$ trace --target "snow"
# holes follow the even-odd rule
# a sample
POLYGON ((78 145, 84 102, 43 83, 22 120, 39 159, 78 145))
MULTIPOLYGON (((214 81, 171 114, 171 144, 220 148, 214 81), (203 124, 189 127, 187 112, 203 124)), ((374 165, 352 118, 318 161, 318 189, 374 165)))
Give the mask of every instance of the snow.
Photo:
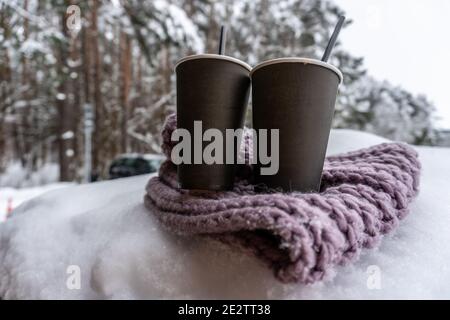
POLYGON ((64 140, 68 140, 73 138, 74 136, 74 132, 72 131, 68 131, 64 132, 61 136, 62 139, 64 140))
POLYGON ((0 187, 22 188, 27 187, 31 187, 53 183, 59 180, 59 168, 58 164, 54 163, 47 163, 43 165, 35 171, 30 173, 27 169, 22 166, 20 162, 13 162, 7 166, 5 171, 0 174, 0 187))
POLYGON ((8 214, 14 214, 14 211, 10 212, 7 211, 13 210, 24 202, 47 192, 72 185, 73 184, 67 183, 54 183, 46 185, 37 187, 26 188, 22 189, 17 189, 8 187, 0 188, 0 223, 4 221, 8 214))
POLYGON ((56 98, 59 100, 64 100, 66 99, 66 95, 63 93, 57 93, 56 98))
POLYGON ((184 10, 166 0, 156 0, 152 2, 153 12, 160 19, 149 21, 148 29, 157 34, 162 39, 169 38, 176 42, 182 43, 186 40, 188 46, 195 52, 199 53, 204 51, 204 41, 200 38, 198 30, 196 26, 189 18, 184 10))
MULTIPOLYGON (((78 299, 109 298, 127 299, 220 298, 322 299, 326 298, 377 299, 441 299, 450 297, 450 248, 448 244, 450 240, 450 197, 448 160, 450 156, 450 149, 417 147, 423 166, 421 193, 413 205, 411 214, 402 222, 398 230, 386 238, 378 249, 365 251, 359 261, 351 265, 337 268, 335 278, 311 286, 284 285, 275 280, 270 271, 255 258, 247 256, 214 241, 201 238, 183 238, 172 235, 161 229, 153 217, 143 206, 142 198, 149 175, 59 189, 30 200, 15 210, 14 216, 0 226, 0 296, 4 298, 78 299), (70 289, 66 284, 74 265, 80 269, 80 289, 70 289)), ((386 141, 376 136, 348 130, 334 130, 330 139, 329 154, 348 151, 386 141)))
POLYGON ((48 48, 45 47, 45 45, 39 42, 32 39, 28 39, 23 42, 19 51, 24 54, 30 57, 36 52, 46 53, 50 53, 49 52, 48 48))

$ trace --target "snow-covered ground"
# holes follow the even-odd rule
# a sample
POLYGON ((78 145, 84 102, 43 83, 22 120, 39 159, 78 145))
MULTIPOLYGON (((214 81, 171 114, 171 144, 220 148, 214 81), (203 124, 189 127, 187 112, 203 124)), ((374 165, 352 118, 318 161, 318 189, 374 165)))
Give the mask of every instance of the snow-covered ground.
POLYGON ((14 214, 14 209, 21 205, 24 202, 45 193, 53 190, 70 186, 73 184, 67 183, 54 183, 46 185, 37 187, 23 188, 19 189, 7 187, 0 188, 0 223, 4 221, 8 215, 14 214))
POLYGON ((0 174, 0 223, 4 221, 8 215, 10 215, 12 210, 24 202, 32 198, 40 195, 46 192, 60 188, 69 186, 71 184, 65 183, 55 183, 58 181, 59 171, 58 165, 54 163, 49 163, 45 164, 38 170, 30 174, 19 162, 15 162, 8 165, 5 171, 0 174))
MULTIPOLYGON (((11 219, 0 225, 0 296, 4 298, 72 298, 78 299, 111 298, 263 298, 289 299, 350 298, 356 299, 401 298, 411 299, 450 298, 450 186, 450 149, 417 147, 423 166, 421 193, 412 208, 412 212, 401 224, 398 230, 386 238, 378 249, 365 251, 360 260, 352 265, 339 267, 334 278, 311 286, 284 285, 275 280, 270 271, 256 259, 242 254, 214 241, 196 237, 188 238, 177 237, 162 230, 142 203, 145 185, 150 176, 143 176, 59 189, 30 200, 18 208, 11 219)), ((349 151, 386 141, 373 135, 344 130, 332 132, 328 154, 349 151)))

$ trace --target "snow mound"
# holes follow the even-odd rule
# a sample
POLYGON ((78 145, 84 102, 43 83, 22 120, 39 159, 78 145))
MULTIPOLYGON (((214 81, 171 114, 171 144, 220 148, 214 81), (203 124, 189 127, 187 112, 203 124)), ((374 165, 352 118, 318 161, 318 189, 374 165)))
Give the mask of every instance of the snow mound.
POLYGON ((17 189, 8 187, 4 188, 0 188, 0 223, 4 221, 8 214, 14 214, 14 211, 10 212, 10 210, 17 207, 26 201, 52 190, 70 186, 73 183, 53 183, 42 186, 27 188, 17 189))
MULTIPOLYGON (((16 210, 13 218, 0 225, 0 297, 36 299, 93 299, 116 298, 124 299, 221 298, 268 298, 279 299, 366 298, 372 299, 385 298, 450 298, 450 248, 447 244, 450 240, 450 197, 448 161, 450 149, 427 148, 417 147, 423 166, 421 194, 414 204, 412 211, 393 235, 386 237, 379 249, 364 252, 360 260, 351 266, 338 267, 336 278, 310 286, 280 284, 260 261, 211 240, 196 237, 188 238, 174 236, 161 229, 153 217, 143 206, 144 187, 150 175, 55 190, 25 203, 16 210), (75 288, 69 283, 73 276, 71 265, 79 269, 80 286, 75 288)), ((334 130, 330 139, 329 154, 352 150, 387 141, 372 135, 346 130, 334 130)))

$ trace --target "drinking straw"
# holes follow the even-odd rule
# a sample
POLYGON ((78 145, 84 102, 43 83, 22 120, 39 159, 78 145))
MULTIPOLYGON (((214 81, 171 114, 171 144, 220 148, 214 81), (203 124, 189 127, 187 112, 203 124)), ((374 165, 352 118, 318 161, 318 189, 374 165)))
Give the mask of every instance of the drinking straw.
POLYGON ((323 56, 321 60, 324 62, 327 62, 336 43, 338 36, 343 25, 345 21, 345 16, 340 16, 338 22, 330 39, 327 46, 323 56))
POLYGON ((219 47, 218 54, 220 55, 224 55, 225 53, 226 36, 227 30, 226 26, 222 25, 221 28, 220 34, 219 47))

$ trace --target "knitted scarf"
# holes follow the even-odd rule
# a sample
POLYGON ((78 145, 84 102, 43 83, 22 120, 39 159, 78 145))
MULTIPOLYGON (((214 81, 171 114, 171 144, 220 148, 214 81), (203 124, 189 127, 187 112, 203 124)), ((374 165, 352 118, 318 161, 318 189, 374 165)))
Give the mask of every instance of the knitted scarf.
POLYGON ((172 115, 167 119, 163 132, 163 150, 168 158, 160 167, 159 176, 151 179, 146 186, 145 205, 166 229, 180 235, 200 235, 212 237, 257 256, 269 266, 280 281, 308 284, 322 280, 334 266, 354 260, 363 248, 372 248, 378 244, 381 237, 395 229, 401 219, 407 215, 410 203, 418 193, 420 170, 418 156, 414 149, 405 144, 397 143, 382 144, 370 148, 335 156, 326 157, 320 193, 284 193, 271 190, 262 191, 248 182, 251 172, 250 166, 244 166, 239 173, 233 190, 220 192, 195 191, 183 190, 178 187, 176 167, 170 160, 170 152, 174 144, 170 140, 171 134, 176 127, 176 116, 172 115))

